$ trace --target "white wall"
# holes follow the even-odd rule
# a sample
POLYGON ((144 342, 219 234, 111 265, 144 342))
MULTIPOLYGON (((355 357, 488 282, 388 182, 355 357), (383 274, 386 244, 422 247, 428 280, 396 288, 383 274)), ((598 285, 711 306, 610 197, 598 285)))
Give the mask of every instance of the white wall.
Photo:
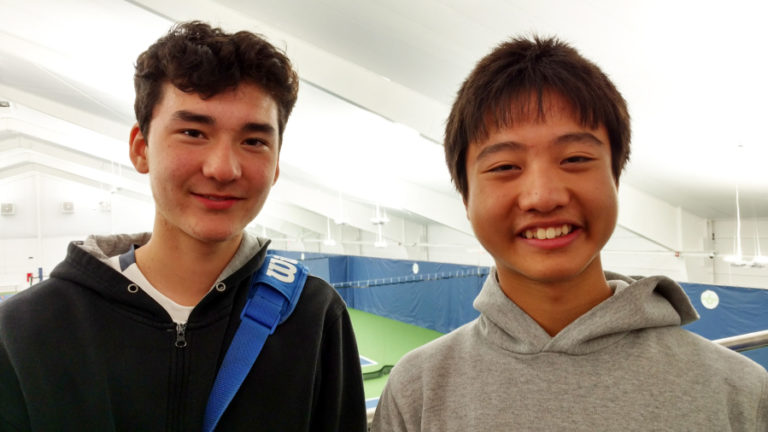
POLYGON ((39 171, 32 171, 16 176, 0 179, 0 202, 14 204, 16 210, 14 215, 0 216, 0 292, 21 290, 29 286, 26 277, 27 272, 38 276, 38 268, 42 268, 44 277, 48 276, 53 267, 64 258, 68 242, 75 240, 83 240, 88 234, 107 234, 121 232, 137 232, 151 230, 155 207, 148 198, 130 196, 119 193, 112 193, 97 186, 92 186, 39 171), (74 204, 73 213, 62 212, 62 203, 66 201, 74 204))

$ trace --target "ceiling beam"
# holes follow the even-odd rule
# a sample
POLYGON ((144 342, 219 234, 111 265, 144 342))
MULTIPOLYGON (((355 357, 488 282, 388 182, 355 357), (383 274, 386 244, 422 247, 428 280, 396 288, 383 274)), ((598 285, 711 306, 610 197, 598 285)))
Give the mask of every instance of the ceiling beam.
POLYGON ((177 21, 185 21, 205 17, 206 21, 232 30, 249 29, 265 35, 277 45, 284 48, 299 72, 302 78, 326 90, 393 121, 409 126, 424 136, 438 143, 442 143, 443 125, 449 111, 449 107, 408 88, 279 30, 267 24, 209 0, 131 0, 131 2, 159 15, 177 21))

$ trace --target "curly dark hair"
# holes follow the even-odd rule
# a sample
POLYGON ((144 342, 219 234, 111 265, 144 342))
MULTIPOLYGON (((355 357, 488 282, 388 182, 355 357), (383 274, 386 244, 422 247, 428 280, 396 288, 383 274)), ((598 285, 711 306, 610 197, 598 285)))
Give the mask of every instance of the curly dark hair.
POLYGON ((548 92, 553 92, 569 102, 579 117, 582 124, 594 127, 604 124, 610 140, 612 172, 617 182, 630 154, 630 119, 626 102, 609 78, 596 65, 579 54, 574 48, 555 38, 542 38, 535 36, 531 39, 515 38, 500 44, 479 62, 460 88, 447 121, 445 136, 445 151, 446 161, 455 186, 466 201, 469 189, 466 170, 466 153, 470 144, 488 138, 489 127, 506 128, 534 113, 540 117, 544 115, 543 97, 548 92), (535 108, 528 105, 536 102, 535 108))
POLYGON ((278 108, 278 125, 280 141, 288 118, 297 100, 299 79, 289 59, 279 50, 259 35, 243 30, 231 35, 198 20, 174 25, 168 33, 139 55, 135 68, 134 83, 136 94, 134 108, 139 127, 143 135, 147 138, 154 108, 161 100, 164 83, 169 82, 182 91, 199 94, 204 100, 224 91, 233 89, 243 82, 257 85, 271 95, 278 108))

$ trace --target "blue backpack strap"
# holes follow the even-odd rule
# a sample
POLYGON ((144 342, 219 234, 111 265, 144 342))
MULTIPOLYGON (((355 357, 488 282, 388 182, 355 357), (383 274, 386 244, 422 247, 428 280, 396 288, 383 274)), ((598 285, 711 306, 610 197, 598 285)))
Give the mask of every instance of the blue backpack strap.
POLYGON ((252 277, 247 301, 241 313, 241 321, 220 367, 207 403, 203 424, 203 432, 212 432, 249 372, 264 345, 266 338, 275 331, 276 327, 287 319, 295 308, 307 278, 308 270, 296 261, 275 255, 268 255, 260 269, 252 277))

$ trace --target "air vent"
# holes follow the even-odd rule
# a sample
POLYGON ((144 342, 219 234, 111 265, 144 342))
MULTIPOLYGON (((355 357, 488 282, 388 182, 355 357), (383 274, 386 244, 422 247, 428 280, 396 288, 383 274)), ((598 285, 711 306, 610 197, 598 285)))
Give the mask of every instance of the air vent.
POLYGON ((5 216, 9 216, 14 215, 16 210, 15 205, 14 203, 0 203, 0 215, 5 216))
POLYGON ((69 201, 66 201, 61 203, 61 212, 65 214, 70 214, 74 213, 74 203, 69 201))

